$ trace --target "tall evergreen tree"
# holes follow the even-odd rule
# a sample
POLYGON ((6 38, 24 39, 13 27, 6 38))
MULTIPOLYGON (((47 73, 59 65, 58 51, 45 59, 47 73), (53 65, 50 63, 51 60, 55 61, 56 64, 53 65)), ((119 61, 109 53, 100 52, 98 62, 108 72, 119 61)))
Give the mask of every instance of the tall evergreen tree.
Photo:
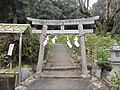
POLYGON ((13 24, 14 23, 17 23, 18 11, 24 9, 22 8, 26 5, 22 2, 25 0, 0 0, 0 10, 1 8, 0 13, 0 18, 1 22, 6 22, 9 20, 7 19, 12 19, 13 24))

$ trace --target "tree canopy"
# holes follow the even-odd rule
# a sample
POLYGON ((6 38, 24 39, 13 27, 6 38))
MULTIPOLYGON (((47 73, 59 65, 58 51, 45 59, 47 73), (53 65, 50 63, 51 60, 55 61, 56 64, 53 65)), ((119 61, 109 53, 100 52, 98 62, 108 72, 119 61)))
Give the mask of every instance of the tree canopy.
MULTIPOLYGON (((99 15, 100 17, 100 18, 95 24, 95 30, 97 34, 104 36, 108 34, 108 33, 113 36, 115 34, 119 34, 114 37, 118 40, 116 41, 120 41, 119 39, 120 29, 120 4, 119 0, 98 0, 90 9, 89 5, 89 1, 91 0, 0 0, 0 23, 29 23, 26 18, 29 17, 31 17, 41 19, 60 19, 58 20, 65 19, 77 19, 89 17, 99 15)), ((23 41, 23 46, 25 47, 23 51, 23 58, 26 60, 37 60, 37 57, 38 49, 35 49, 39 47, 38 36, 36 35, 31 34, 27 32, 27 33, 24 34, 23 41), (29 39, 29 35, 31 35, 30 37, 29 39)), ((11 58, 17 60, 18 56, 18 35, 7 34, 5 35, 1 34, 0 41, 0 47, 1 45, 2 49, 0 49, 0 58, 3 57, 4 57, 4 53, 6 53, 8 45, 11 43, 15 43, 16 45, 14 53, 14 57, 11 58)), ((90 27, 90 25, 86 26, 86 27, 90 27)))
POLYGON ((93 14, 94 15, 99 15, 100 17, 99 23, 97 20, 96 24, 98 27, 98 29, 101 35, 106 34, 108 32, 110 32, 111 35, 114 35, 115 33, 119 33, 120 25, 120 5, 119 7, 120 2, 117 2, 120 0, 113 1, 115 0, 98 0, 98 2, 94 4, 91 11, 93 14))
MULTIPOLYGON (((0 14, 0 18, 1 22, 7 22, 11 20, 12 18, 13 23, 17 23, 17 21, 21 20, 25 21, 23 20, 28 16, 37 18, 46 19, 63 19, 76 18, 80 18, 85 16, 84 12, 83 14, 80 8, 80 4, 77 2, 80 0, 73 1, 75 0, 5 0, 0 2, 3 2, 1 3, 0 4, 0 9, 1 7, 0 14)), ((19 21, 18 23, 20 23, 19 21)), ((21 23, 23 23, 22 21, 21 23)))

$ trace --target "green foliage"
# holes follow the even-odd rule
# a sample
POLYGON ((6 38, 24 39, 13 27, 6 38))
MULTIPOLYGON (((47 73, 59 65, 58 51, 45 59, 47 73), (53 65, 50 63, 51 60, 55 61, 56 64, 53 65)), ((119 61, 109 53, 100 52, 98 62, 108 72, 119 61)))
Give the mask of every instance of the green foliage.
MULTIPOLYGON (((91 62, 91 61, 96 60, 103 61, 107 61, 110 56, 110 52, 106 51, 106 49, 108 49, 112 44, 112 40, 114 39, 110 39, 112 38, 108 35, 104 36, 102 36, 95 34, 86 34, 85 38, 86 44, 87 59, 87 60, 91 62)), ((80 53, 80 48, 75 46, 74 43, 74 41, 75 35, 66 35, 66 38, 68 36, 70 40, 70 41, 73 46, 71 49, 72 49, 72 52, 73 50, 75 54, 79 55, 80 53)), ((68 40, 65 40, 65 44, 66 42, 68 40)), ((77 36, 78 38, 80 37, 78 36, 77 36)))
POLYGON ((108 60, 109 56, 110 58, 110 53, 104 49, 100 49, 102 50, 99 50, 98 55, 97 57, 99 61, 101 61, 106 60, 104 61, 108 60))
POLYGON ((112 39, 117 41, 117 42, 120 46, 120 35, 118 34, 114 34, 116 35, 112 36, 112 39))
POLYGON ((87 54, 88 60, 91 60, 89 61, 94 60, 107 60, 108 58, 109 56, 110 58, 110 53, 105 50, 108 49, 112 44, 112 40, 110 36, 102 36, 94 34, 87 34, 86 37, 86 44, 87 54))
POLYGON ((14 19, 14 15, 16 16, 20 16, 17 18, 21 18, 22 15, 18 15, 19 13, 19 11, 24 11, 21 9, 23 9, 25 5, 26 4, 22 2, 27 0, 0 0, 1 4, 0 2, 0 9, 1 7, 0 14, 0 19, 1 21, 0 22, 10 22, 7 20, 10 20, 12 22, 11 20, 14 19))
MULTIPOLYGON (((17 43, 19 42, 17 41, 18 40, 18 37, 17 34, 16 35, 15 34, 2 34, 0 35, 1 37, 0 37, 0 47, 2 48, 0 49, 0 56, 1 57, 0 60, 1 60, 1 64, 4 64, 5 63, 7 64, 11 60, 13 61, 13 60, 16 61, 17 60, 17 56, 16 55, 18 55, 18 48, 16 48, 18 44, 17 43), (13 56, 7 56, 7 53, 9 48, 9 44, 12 44, 12 43, 15 44, 15 46, 13 50, 13 56), (17 51, 16 50, 17 50, 17 51), (16 51, 16 52, 15 51, 16 51)), ((2 65, 1 66, 2 66, 2 65)), ((6 67, 6 66, 5 67, 6 67)))
POLYGON ((39 35, 37 34, 30 34, 32 35, 29 34, 27 35, 23 35, 23 46, 22 55, 24 62, 27 62, 32 61, 30 62, 34 61, 32 62, 37 61, 39 48, 39 35))
POLYGON ((8 4, 7 0, 2 1, 4 0, 0 0, 0 22, 4 22, 2 21, 6 20, 9 15, 8 14, 10 9, 9 9, 8 5, 5 4, 8 4))
POLYGON ((26 14, 27 16, 41 19, 68 19, 77 18, 81 18, 85 16, 81 13, 79 6, 76 2, 77 1, 71 0, 65 0, 67 1, 61 0, 38 0, 40 1, 36 1, 33 3, 32 4, 33 7, 31 8, 29 5, 32 5, 29 3, 27 8, 26 6, 27 11, 28 10, 26 14))
POLYGON ((120 84, 120 71, 116 72, 116 74, 114 77, 113 75, 111 79, 118 87, 118 89, 116 88, 117 89, 115 90, 119 90, 120 86, 119 88, 120 84))
POLYGON ((53 4, 58 7, 62 12, 61 20, 62 19, 67 19, 80 18, 84 17, 85 15, 81 13, 80 9, 77 2, 73 0, 64 0, 66 1, 62 0, 64 1, 60 0, 58 3, 58 1, 54 1, 57 2, 53 4))
POLYGON ((66 35, 58 35, 57 38, 59 39, 55 40, 58 42, 55 43, 58 43, 65 44, 67 40, 66 37, 66 35))
POLYGON ((7 58, 6 54, 1 54, 0 57, 0 61, 5 62, 6 62, 6 58, 5 60, 6 56, 7 58))
POLYGON ((28 65, 23 65, 22 68, 30 68, 30 66, 28 65))
MULTIPOLYGON (((22 61, 25 62, 29 62, 29 63, 33 61, 33 62, 36 61, 37 61, 39 48, 39 35, 37 34, 30 34, 31 31, 29 32, 26 31, 23 35, 22 48, 22 61)), ((6 54, 7 54, 8 50, 9 44, 14 43, 15 45, 14 47, 12 56, 6 56, 9 57, 5 60, 9 61, 8 60, 18 61, 19 49, 19 34, 1 34, 1 38, 0 36, 1 41, 0 45, 3 47, 0 49, 0 56, 3 61, 6 54), (5 43, 2 43, 3 42, 5 43), (4 54, 4 57, 3 56, 4 54)))
POLYGON ((45 47, 45 49, 44 60, 48 60, 49 58, 49 56, 51 52, 52 48, 52 43, 51 45, 48 41, 48 43, 45 47))
POLYGON ((61 15, 61 12, 59 8, 53 5, 54 4, 50 1, 52 0, 39 0, 41 1, 36 1, 33 6, 33 7, 30 11, 30 15, 28 16, 42 19, 56 19, 54 18, 58 19, 61 15))

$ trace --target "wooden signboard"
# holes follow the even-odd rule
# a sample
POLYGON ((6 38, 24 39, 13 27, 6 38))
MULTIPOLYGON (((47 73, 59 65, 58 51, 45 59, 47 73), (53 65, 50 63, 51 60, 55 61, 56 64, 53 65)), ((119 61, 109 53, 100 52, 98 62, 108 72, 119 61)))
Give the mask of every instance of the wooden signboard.
POLYGON ((13 48, 14 48, 14 44, 10 44, 9 47, 9 49, 7 55, 12 56, 13 48))

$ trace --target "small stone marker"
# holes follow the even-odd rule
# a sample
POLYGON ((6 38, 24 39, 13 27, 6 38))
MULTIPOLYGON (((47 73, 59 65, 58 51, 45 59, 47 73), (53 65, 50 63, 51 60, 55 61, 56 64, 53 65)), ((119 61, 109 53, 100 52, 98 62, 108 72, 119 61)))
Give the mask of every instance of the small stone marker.
POLYGON ((95 74, 97 78, 100 78, 101 76, 101 69, 96 69, 96 70, 95 74))

